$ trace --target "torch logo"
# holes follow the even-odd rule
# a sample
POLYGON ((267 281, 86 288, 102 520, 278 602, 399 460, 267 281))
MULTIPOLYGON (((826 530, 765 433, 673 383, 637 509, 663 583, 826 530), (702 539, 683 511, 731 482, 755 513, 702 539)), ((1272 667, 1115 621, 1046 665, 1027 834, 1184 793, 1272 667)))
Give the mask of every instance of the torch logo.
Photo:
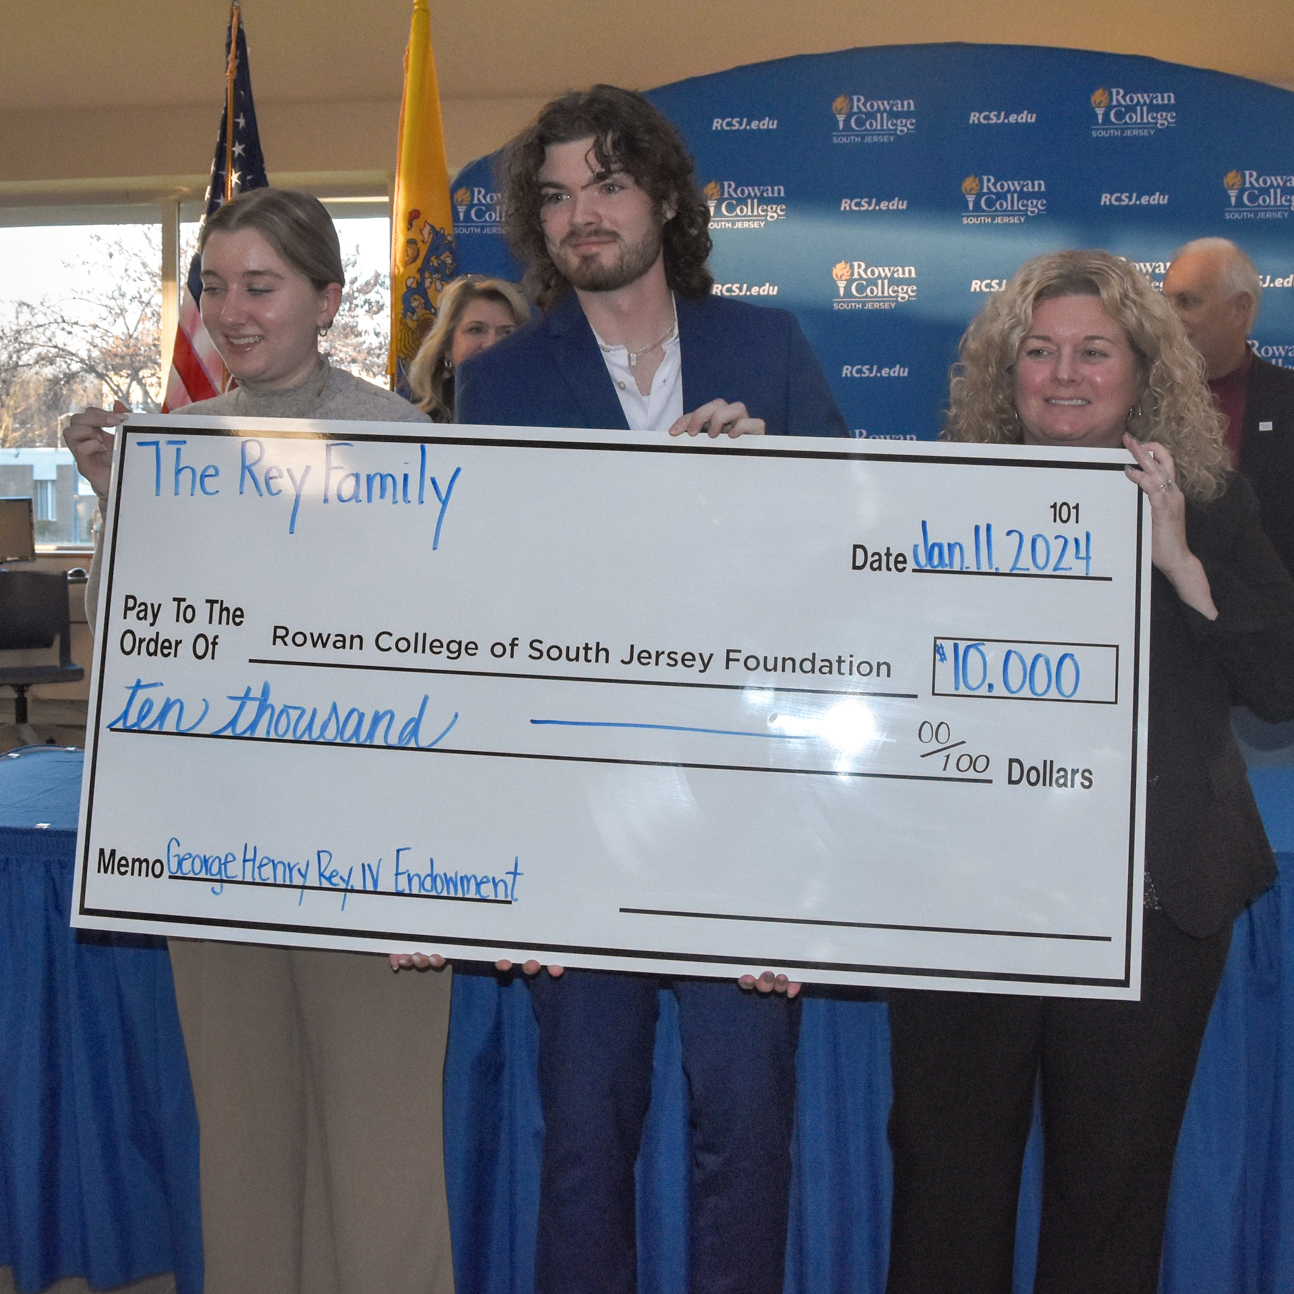
POLYGON ((456 190, 453 195, 453 199, 457 212, 459 222, 464 221, 467 207, 471 201, 471 192, 468 187, 464 186, 456 190))
POLYGON ((716 180, 712 180, 703 188, 703 195, 709 207, 710 213, 713 218, 717 203, 722 194, 722 190, 720 185, 716 180))
POLYGON ((837 285, 839 295, 843 296, 845 289, 845 284, 852 278, 852 267, 849 261, 841 261, 832 268, 832 275, 837 285))
POLYGON ((968 203, 968 210, 973 211, 976 197, 981 193, 982 184, 980 178, 974 174, 966 176, 961 185, 961 190, 968 203))
POLYGON ((1241 172, 1233 169, 1224 176, 1223 181, 1224 186, 1228 193, 1231 205, 1234 207, 1237 195, 1242 186, 1243 180, 1241 172))
POLYGON ((1091 104, 1097 115, 1098 125, 1103 123, 1103 116, 1110 103, 1110 95, 1107 89, 1100 87, 1091 94, 1090 99, 1091 104))
POLYGON ((850 109, 851 101, 846 95, 840 95, 832 102, 832 109, 838 124, 838 130, 843 131, 845 119, 850 109))

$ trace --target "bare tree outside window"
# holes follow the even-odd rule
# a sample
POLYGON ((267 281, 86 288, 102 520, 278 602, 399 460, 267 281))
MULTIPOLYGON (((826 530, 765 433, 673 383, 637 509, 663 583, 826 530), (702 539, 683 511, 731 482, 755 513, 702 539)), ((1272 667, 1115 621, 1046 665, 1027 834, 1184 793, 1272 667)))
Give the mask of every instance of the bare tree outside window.
POLYGON ((0 324, 0 448, 50 447, 59 444, 58 425, 60 416, 70 409, 101 403, 101 388, 96 382, 74 376, 64 377, 23 362, 26 352, 20 338, 16 343, 9 328, 0 324))
POLYGON ((64 263, 65 272, 84 264, 81 286, 55 297, 13 302, 0 322, 0 447, 58 445, 58 415, 87 403, 110 404, 118 398, 134 409, 156 411, 160 406, 161 296, 159 231, 153 226, 135 226, 114 235, 91 234, 85 241, 83 261, 64 263))
POLYGON ((357 246, 343 257, 346 282, 340 308, 322 348, 334 365, 381 386, 388 386, 387 371, 390 307, 389 274, 381 271, 366 271, 361 265, 361 249, 357 246))

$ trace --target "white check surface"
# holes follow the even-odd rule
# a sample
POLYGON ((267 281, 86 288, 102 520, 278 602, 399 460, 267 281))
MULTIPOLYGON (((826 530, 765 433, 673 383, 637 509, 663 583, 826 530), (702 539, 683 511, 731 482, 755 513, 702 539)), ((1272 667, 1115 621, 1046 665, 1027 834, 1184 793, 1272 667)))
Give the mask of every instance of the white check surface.
POLYGON ((1118 997, 1138 994, 1149 561, 1149 517, 1121 468, 1126 454, 776 438, 682 444, 649 434, 209 420, 136 418, 122 430, 101 595, 73 925, 376 951, 416 947, 457 956, 715 975, 772 967, 806 980, 1118 997))

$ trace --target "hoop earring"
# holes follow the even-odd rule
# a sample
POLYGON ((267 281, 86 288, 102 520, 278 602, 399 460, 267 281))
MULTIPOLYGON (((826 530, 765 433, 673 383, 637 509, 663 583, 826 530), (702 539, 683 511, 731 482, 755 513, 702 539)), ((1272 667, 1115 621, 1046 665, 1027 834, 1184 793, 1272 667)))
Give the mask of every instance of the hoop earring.
POLYGON ((324 338, 330 330, 331 326, 332 326, 330 321, 329 323, 318 327, 317 331, 320 338, 324 338))
POLYGON ((1137 403, 1131 406, 1126 416, 1126 420, 1130 422, 1136 419, 1140 419, 1144 416, 1143 411, 1139 403, 1137 403))

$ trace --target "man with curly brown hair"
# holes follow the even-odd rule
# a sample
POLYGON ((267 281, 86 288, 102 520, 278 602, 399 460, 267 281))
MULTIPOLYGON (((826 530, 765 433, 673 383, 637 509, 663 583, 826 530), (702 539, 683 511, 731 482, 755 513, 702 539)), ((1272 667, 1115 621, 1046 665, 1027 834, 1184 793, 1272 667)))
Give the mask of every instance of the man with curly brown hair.
POLYGON ((456 417, 463 423, 656 430, 673 434, 849 434, 803 332, 790 312, 711 295, 709 209, 696 184, 692 161, 674 127, 643 96, 605 85, 557 98, 505 150, 501 180, 507 238, 525 268, 524 287, 545 315, 499 348, 463 367, 456 417))
MULTIPOLYGON (((600 428, 690 434, 849 434, 803 333, 791 313, 711 296, 709 210, 696 185, 692 162, 675 128, 642 96, 606 85, 554 100, 506 149, 502 182, 508 240, 525 267, 524 285, 545 315, 463 365, 458 376, 457 421, 471 424, 600 428)), ((634 1167, 649 1101, 658 992, 667 987, 677 996, 692 1123, 690 1288, 708 1294, 780 1294, 783 1285, 798 1014, 785 976, 729 981, 553 968, 531 981, 540 1035, 539 1075, 545 1127, 536 1272, 538 1294, 631 1294, 637 1287, 634 1167)))

